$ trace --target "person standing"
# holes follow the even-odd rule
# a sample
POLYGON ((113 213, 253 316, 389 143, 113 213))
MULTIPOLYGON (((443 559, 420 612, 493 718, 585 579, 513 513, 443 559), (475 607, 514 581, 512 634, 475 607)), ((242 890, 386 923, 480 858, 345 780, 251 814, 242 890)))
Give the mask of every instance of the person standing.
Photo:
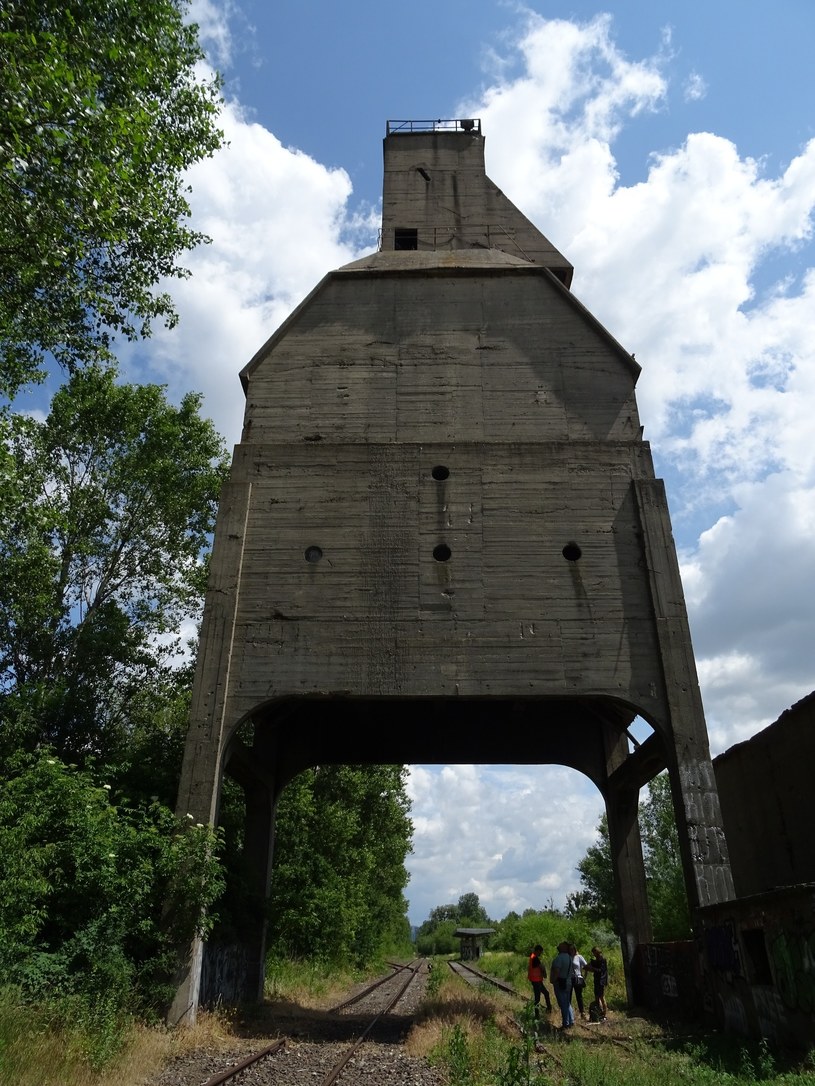
POLYGON ((550 978, 561 1013, 563 1029, 571 1028, 574 1024, 574 1016, 571 1005, 572 971, 573 966, 569 943, 563 942, 558 945, 558 953, 551 963, 550 978))
POLYGON ((528 967, 528 978, 532 986, 534 997, 534 1018, 539 1019, 539 1006, 542 994, 546 1004, 547 1012, 551 1012, 552 1008, 550 996, 544 982, 545 973, 540 957, 544 947, 537 943, 529 956, 528 967))
POLYGON ((606 1020, 607 1010, 605 992, 608 982, 608 968, 606 960, 598 946, 591 949, 592 961, 586 966, 587 970, 592 973, 594 985, 594 996, 600 1010, 602 1020, 606 1020))
POLYGON ((583 970, 587 968, 588 964, 586 960, 578 951, 575 945, 571 943, 570 948, 570 953, 572 957, 572 986, 581 1020, 586 1018, 583 997, 583 991, 586 981, 583 970))

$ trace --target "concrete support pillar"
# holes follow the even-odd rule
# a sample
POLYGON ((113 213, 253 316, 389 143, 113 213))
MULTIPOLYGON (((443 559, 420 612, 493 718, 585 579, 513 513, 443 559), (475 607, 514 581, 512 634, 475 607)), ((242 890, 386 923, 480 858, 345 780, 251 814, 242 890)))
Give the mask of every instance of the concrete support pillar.
POLYGON ((270 787, 264 781, 256 781, 245 789, 246 807, 245 853, 252 881, 252 887, 259 906, 255 912, 252 928, 244 932, 243 942, 246 953, 246 971, 244 979, 245 999, 249 1001, 259 1001, 263 998, 267 925, 265 904, 269 896, 272 864, 275 798, 270 787))
POLYGON ((692 918, 697 907, 720 903, 736 897, 733 882, 713 766, 709 756, 697 756, 683 760, 671 774, 672 796, 679 841, 692 918))
POLYGON ((729 900, 735 896, 716 785, 709 750, 707 731, 665 494, 662 480, 639 480, 634 483, 643 538, 643 549, 653 602, 657 642, 665 683, 665 720, 652 722, 660 732, 665 743, 686 885, 691 915, 697 907, 729 900))
POLYGON ((196 1023, 201 977, 204 945, 202 939, 196 935, 192 942, 185 960, 181 964, 175 977, 176 987, 175 996, 166 1016, 166 1025, 173 1027, 180 1025, 191 1027, 196 1023))
POLYGON ((610 791, 606 798, 610 850, 614 867, 615 885, 627 998, 632 1003, 637 1002, 632 967, 637 945, 652 940, 652 930, 647 897, 644 865, 638 818, 639 794, 635 788, 618 788, 610 791))

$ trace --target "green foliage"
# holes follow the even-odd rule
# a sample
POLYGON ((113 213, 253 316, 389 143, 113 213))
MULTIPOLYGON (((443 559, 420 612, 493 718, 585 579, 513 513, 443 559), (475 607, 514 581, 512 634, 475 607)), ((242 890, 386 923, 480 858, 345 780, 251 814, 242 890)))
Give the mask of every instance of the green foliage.
POLYGON ((531 1086, 535 1083, 547 1083, 549 1078, 542 1078, 535 1069, 534 1058, 536 1039, 536 1023, 532 1002, 525 1005, 521 1013, 522 1033, 521 1043, 509 1045, 506 1049, 503 1065, 498 1067, 497 1076, 498 1086, 531 1086))
POLYGON ((207 239, 184 223, 189 214, 184 175, 190 165, 212 154, 224 141, 216 125, 220 101, 219 79, 201 80, 195 66, 203 58, 195 25, 184 22, 187 0, 36 0, 4 0, 0 7, 0 284, 0 393, 11 396, 22 384, 37 377, 43 355, 49 352, 70 370, 78 364, 108 357, 113 334, 131 339, 149 334, 152 320, 176 321, 169 295, 155 290, 162 279, 187 275, 177 257, 207 239))
POLYGON ((403 862, 410 849, 409 803, 405 791, 406 769, 402 766, 328 766, 305 771, 287 786, 281 797, 276 818, 276 842, 269 917, 270 953, 275 957, 319 957, 326 961, 365 963, 395 946, 406 947, 409 933, 403 891, 408 878, 403 862))
MULTIPOLYGON (((649 783, 647 795, 638 808, 648 899, 654 937, 657 941, 669 941, 689 938, 692 932, 668 774, 660 774, 649 783)), ((608 920, 619 931, 607 818, 604 812, 597 827, 598 839, 577 866, 584 890, 569 896, 566 909, 574 915, 584 912, 589 918, 608 920)))
POLYGON ((159 1011, 171 991, 167 983, 178 946, 188 945, 206 909, 223 889, 216 834, 202 826, 179 826, 171 811, 157 803, 140 809, 111 803, 112 787, 96 784, 89 773, 66 765, 49 753, 17 757, 6 769, 0 784, 0 851, 5 859, 0 874, 0 968, 7 983, 15 984, 27 1000, 55 1003, 63 1016, 86 1021, 92 1033, 108 1037, 126 1011, 159 1011))
POLYGON ((481 904, 477 893, 470 892, 460 896, 457 907, 459 925, 465 927, 487 927, 492 925, 487 913, 481 904))
POLYGON ((451 1086, 468 1086, 473 1080, 468 1038, 466 1033, 460 1024, 456 1023, 445 1037, 447 1062, 449 1070, 449 1079, 451 1086))
POLYGON ((497 952, 507 951, 520 956, 523 962, 525 979, 526 958, 536 944, 540 943, 544 948, 544 960, 548 962, 555 956, 557 944, 564 940, 572 942, 588 957, 586 950, 596 943, 599 936, 607 942, 611 936, 610 929, 599 927, 585 915, 570 915, 554 910, 546 909, 541 911, 527 910, 521 918, 516 914, 498 922, 496 934, 490 938, 489 950, 497 952))
POLYGON ((109 760, 129 723, 131 708, 142 725, 178 686, 172 670, 182 646, 180 628, 200 613, 206 567, 203 558, 213 526, 219 490, 226 471, 223 444, 209 421, 199 417, 199 397, 190 394, 175 408, 159 386, 118 384, 113 370, 92 366, 76 372, 54 396, 49 415, 44 421, 20 414, 0 414, 0 521, 4 524, 0 547, 0 710, 10 746, 46 744, 73 761, 95 754, 109 760))
POLYGON ((439 962, 436 962, 434 968, 429 977, 426 988, 427 995, 430 999, 434 999, 438 996, 444 976, 439 962))
POLYGON ((459 941, 453 934, 458 927, 494 927, 481 903, 477 894, 470 892, 459 897, 458 904, 447 904, 435 907, 431 912, 429 918, 420 927, 417 933, 416 948, 418 953, 427 956, 452 954, 459 949, 459 941))
POLYGON ((427 920, 420 928, 416 937, 416 952, 423 956, 447 956, 458 952, 460 945, 459 939, 455 938, 453 933, 459 925, 455 920, 445 920, 428 925, 427 920))
POLYGON ((597 829, 598 837, 597 843, 589 848, 577 866, 583 890, 570 895, 567 901, 567 909, 571 912, 584 912, 593 919, 605 921, 611 924, 615 931, 619 930, 614 881, 614 874, 609 839, 607 817, 604 811, 597 829))
POLYGON ((691 938, 691 924, 668 774, 663 772, 649 783, 647 799, 640 805, 640 823, 646 872, 648 898, 654 938, 667 941, 691 938))

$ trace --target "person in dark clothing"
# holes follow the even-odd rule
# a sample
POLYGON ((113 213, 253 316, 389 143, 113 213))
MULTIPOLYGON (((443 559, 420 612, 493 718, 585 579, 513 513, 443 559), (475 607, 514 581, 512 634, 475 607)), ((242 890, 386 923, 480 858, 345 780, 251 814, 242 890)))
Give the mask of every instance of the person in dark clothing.
POLYGON ((586 965, 586 970, 593 974, 595 1000, 599 1006, 604 1021, 608 1012, 604 993, 608 983, 608 968, 606 960, 601 951, 598 947, 593 947, 591 952, 592 956, 591 962, 586 965))
POLYGON ((544 982, 545 971, 539 956, 543 950, 541 945, 537 944, 529 956, 528 969, 528 978, 532 986, 534 997, 534 1018, 539 1019, 539 1006, 542 995, 547 1006, 547 1012, 551 1012, 552 1007, 549 993, 544 982))

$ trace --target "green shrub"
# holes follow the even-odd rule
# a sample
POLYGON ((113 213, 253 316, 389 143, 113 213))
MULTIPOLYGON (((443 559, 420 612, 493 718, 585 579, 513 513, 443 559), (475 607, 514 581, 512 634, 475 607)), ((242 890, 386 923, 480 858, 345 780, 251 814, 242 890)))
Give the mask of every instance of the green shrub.
POLYGON ((7 983, 16 986, 25 999, 64 1008, 65 1014, 87 1020, 88 1030, 111 1034, 115 1023, 130 1012, 155 1013, 162 1010, 172 991, 170 981, 178 948, 187 945, 221 887, 217 834, 202 826, 180 826, 170 810, 156 802, 139 809, 113 803, 110 786, 95 783, 90 773, 66 765, 48 753, 19 757, 0 781, 0 853, 5 858, 0 875, 0 969, 7 983))

